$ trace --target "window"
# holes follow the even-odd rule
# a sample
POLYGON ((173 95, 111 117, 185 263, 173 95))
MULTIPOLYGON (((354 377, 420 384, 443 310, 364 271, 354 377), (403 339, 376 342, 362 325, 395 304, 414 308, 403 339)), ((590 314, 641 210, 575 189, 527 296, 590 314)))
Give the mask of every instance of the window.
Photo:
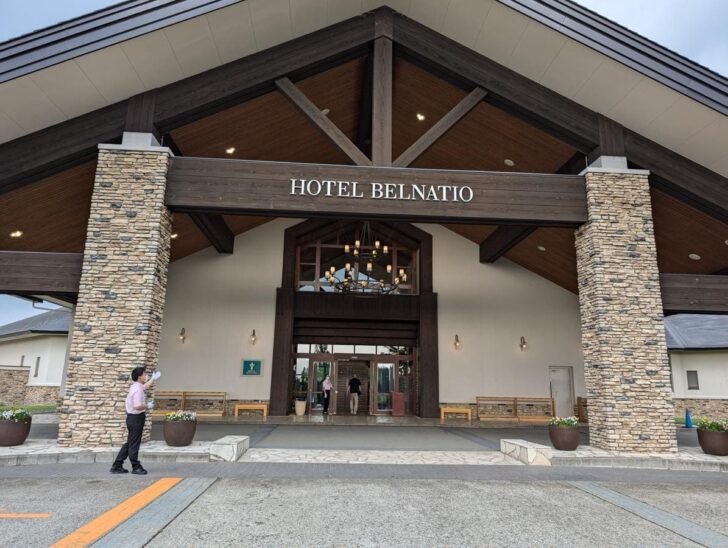
POLYGON ((40 356, 39 355, 36 359, 34 371, 34 377, 38 377, 39 373, 40 356))
POLYGON ((688 390, 699 390, 698 371, 686 371, 687 375, 688 390))

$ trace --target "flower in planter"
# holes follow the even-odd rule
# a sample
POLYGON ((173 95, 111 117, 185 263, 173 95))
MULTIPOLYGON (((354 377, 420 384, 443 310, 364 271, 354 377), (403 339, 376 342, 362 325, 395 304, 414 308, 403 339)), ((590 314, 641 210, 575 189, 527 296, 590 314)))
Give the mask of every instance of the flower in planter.
POLYGON ((549 422, 550 425, 561 427, 571 427, 578 426, 578 418, 575 416, 571 416, 569 417, 552 417, 549 422))
POLYGON ((699 417, 695 422, 696 427, 701 430, 705 431, 714 432, 724 432, 728 431, 728 419, 715 419, 708 417, 699 417))
POLYGON ((27 421, 31 419, 30 413, 26 410, 22 408, 12 408, 12 409, 0 412, 0 420, 4 420, 18 422, 22 422, 27 421))
POLYGON ((173 412, 165 413, 165 420, 172 422, 185 422, 196 421, 197 419, 196 413, 191 411, 177 411, 173 412))

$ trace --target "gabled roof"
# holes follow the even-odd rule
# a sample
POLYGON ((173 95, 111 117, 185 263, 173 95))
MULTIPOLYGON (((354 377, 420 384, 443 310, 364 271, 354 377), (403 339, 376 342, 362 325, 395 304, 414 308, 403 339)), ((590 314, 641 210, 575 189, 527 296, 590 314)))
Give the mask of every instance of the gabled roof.
POLYGON ((664 322, 668 349, 673 350, 706 349, 728 349, 728 315, 677 314, 665 318, 664 322))
POLYGON ((241 1, 237 0, 128 0, 103 9, 0 43, 0 83, 127 40, 196 17, 241 1))
POLYGON ((666 48, 570 0, 498 0, 502 3, 582 43, 724 114, 728 114, 728 78, 666 48))
POLYGON ((70 325, 71 313, 66 309, 61 308, 59 309, 50 311, 21 320, 0 326, 0 338, 36 333, 61 334, 68 332, 70 325))
MULTIPOLYGON (((128 0, 118 4, 0 43, 0 83, 148 33, 246 0, 128 0)), ((571 0, 498 0, 499 2, 684 94, 724 114, 728 114, 728 79, 579 5, 571 0)), ((371 5, 392 3, 384 0, 371 5)))

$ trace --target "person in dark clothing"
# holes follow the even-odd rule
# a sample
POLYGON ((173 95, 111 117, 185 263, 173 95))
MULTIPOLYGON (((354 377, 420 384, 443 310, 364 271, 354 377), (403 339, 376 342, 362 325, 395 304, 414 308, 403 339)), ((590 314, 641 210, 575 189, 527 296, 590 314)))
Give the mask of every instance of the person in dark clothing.
POLYGON ((143 366, 132 369, 131 377, 133 381, 126 398, 125 404, 126 414, 126 424, 128 431, 127 441, 121 448, 111 468, 110 473, 129 473, 122 465, 128 457, 131 463, 133 474, 146 475, 147 471, 141 465, 138 456, 147 410, 153 409, 153 401, 145 402, 145 392, 161 374, 156 371, 149 380, 143 366))
POLYGON ((361 382, 355 374, 352 379, 348 382, 348 387, 350 406, 350 411, 352 415, 356 415, 358 411, 358 405, 359 397, 361 393, 361 382))

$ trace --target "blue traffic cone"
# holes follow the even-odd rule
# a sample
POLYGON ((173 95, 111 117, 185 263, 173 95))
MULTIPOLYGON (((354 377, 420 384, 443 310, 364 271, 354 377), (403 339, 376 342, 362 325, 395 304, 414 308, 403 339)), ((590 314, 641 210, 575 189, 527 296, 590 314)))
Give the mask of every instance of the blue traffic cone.
POLYGON ((693 426, 690 413, 689 408, 685 408, 685 427, 688 428, 692 428, 693 426))

